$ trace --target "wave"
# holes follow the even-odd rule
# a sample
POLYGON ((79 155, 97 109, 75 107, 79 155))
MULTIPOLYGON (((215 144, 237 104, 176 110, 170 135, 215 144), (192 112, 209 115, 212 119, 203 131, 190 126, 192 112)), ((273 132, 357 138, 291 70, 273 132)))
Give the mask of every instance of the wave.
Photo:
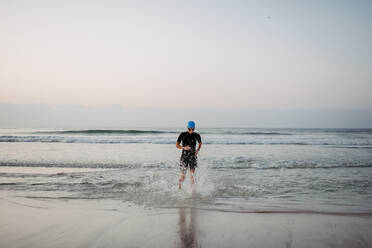
POLYGON ((273 132, 258 132, 260 131, 254 132, 238 132, 230 131, 227 131, 219 133, 220 134, 239 135, 293 135, 290 133, 273 132))
POLYGON ((367 168, 372 167, 372 163, 368 163, 360 164, 362 163, 357 163, 355 164, 297 164, 279 165, 275 164, 263 165, 244 165, 244 166, 232 164, 233 165, 216 166, 212 166, 211 169, 221 169, 234 170, 255 169, 263 170, 290 169, 326 169, 347 168, 367 168))
POLYGON ((346 128, 348 129, 337 128, 331 129, 333 128, 329 129, 318 129, 322 131, 322 132, 329 133, 355 133, 368 134, 372 134, 372 129, 368 128, 359 128, 361 129, 355 128, 346 128))
MULTIPOLYGON (((42 131, 32 132, 32 134, 73 134, 94 135, 98 135, 115 134, 119 135, 126 134, 130 135, 133 134, 154 134, 179 133, 182 131, 160 130, 140 130, 134 129, 124 130, 102 129, 89 129, 85 130, 72 130, 50 131, 42 131)), ((200 134, 209 134, 232 135, 293 135, 290 133, 281 132, 263 131, 251 131, 243 132, 233 130, 235 131, 200 131, 200 134)))
POLYGON ((224 209, 212 207, 209 208, 203 207, 187 206, 189 205, 183 206, 170 206, 172 205, 166 206, 167 205, 163 206, 159 206, 158 208, 179 209, 192 209, 206 211, 227 212, 231 213, 254 214, 306 214, 327 215, 344 216, 354 216, 367 217, 372 216, 372 212, 368 211, 362 212, 346 212, 326 211, 322 211, 302 209, 287 210, 273 209, 254 209, 250 210, 232 209, 224 209))
POLYGON ((8 183, 0 183, 0 186, 4 186, 15 185, 20 184, 18 183, 10 182, 8 183))
MULTIPOLYGON (((278 190, 274 184, 262 185, 230 182, 221 180, 221 183, 201 184, 201 186, 206 186, 191 194, 185 194, 177 190, 175 182, 169 178, 163 179, 160 183, 151 176, 143 174, 139 177, 117 177, 113 179, 113 174, 102 175, 98 177, 87 174, 79 180, 64 178, 57 180, 44 180, 37 183, 32 180, 27 180, 17 183, 0 185, 0 190, 17 190, 26 192, 21 197, 40 199, 72 200, 77 199, 117 199, 124 202, 129 202, 142 206, 164 208, 196 208, 203 210, 266 214, 321 214, 344 215, 370 215, 372 211, 367 207, 363 206, 358 202, 354 204, 350 203, 347 195, 343 198, 328 204, 333 207, 331 212, 329 208, 316 208, 308 209, 307 203, 297 198, 298 189, 296 181, 292 179, 278 190), (297 203, 294 208, 288 208, 288 201, 279 201, 274 204, 252 204, 246 205, 241 203, 249 198, 256 202, 265 201, 268 197, 272 199, 284 197, 290 198, 297 203), (30 193, 32 191, 51 192, 42 195, 30 193)), ((371 184, 365 185, 360 179, 354 189, 358 189, 361 194, 368 194, 371 184)), ((332 186, 333 182, 329 184, 320 186, 324 188, 332 187, 337 192, 345 190, 344 185, 350 186, 347 182, 332 186)), ((314 194, 318 190, 311 188, 312 182, 302 186, 302 191, 312 190, 314 194)), ((327 197, 328 193, 323 196, 327 197)))
MULTIPOLYGON (((96 163, 88 162, 90 163, 78 162, 60 162, 38 161, 0 161, 0 171, 1 171, 1 167, 9 167, 7 166, 16 167, 35 167, 58 168, 81 168, 104 169, 129 169, 138 168, 142 166, 147 168, 147 164, 134 163, 130 164, 118 163, 96 163)), ((45 174, 35 173, 31 174, 27 173, 23 174, 24 173, 6 173, 0 172, 0 177, 9 174, 21 174, 18 176, 22 177, 27 176, 25 177, 43 176, 48 175, 61 176, 77 174, 84 173, 90 173, 88 172, 82 172, 60 173, 55 173, 45 174)))
POLYGON ((101 129, 89 129, 87 130, 74 130, 54 131, 44 131, 32 132, 35 134, 87 134, 91 135, 108 134, 152 134, 171 133, 176 133, 178 132, 171 131, 167 131, 147 130, 135 130, 137 129, 129 130, 121 130, 101 129))
MULTIPOLYGON (((135 163, 105 163, 83 162, 59 162, 37 161, 28 162, 26 161, 0 161, 0 177, 16 176, 17 177, 61 177, 68 176, 79 177, 79 175, 86 173, 96 173, 96 171, 68 172, 51 173, 49 174, 43 173, 41 174, 36 172, 31 174, 29 173, 11 173, 1 172, 1 167, 26 167, 65 168, 81 168, 114 170, 143 168, 148 169, 159 169, 166 170, 174 168, 177 169, 179 165, 178 161, 171 162, 135 163)), ((372 162, 338 163, 339 164, 331 163, 303 163, 284 161, 285 162, 264 163, 247 158, 240 158, 236 159, 202 160, 202 166, 212 170, 244 170, 248 169, 267 170, 290 169, 325 169, 348 168, 368 168, 372 167, 372 162)))
POLYGON ((203 161, 210 169, 223 170, 234 170, 257 169, 261 170, 280 169, 322 169, 345 168, 359 168, 372 167, 372 162, 368 161, 360 162, 362 161, 348 162, 344 162, 344 161, 336 163, 334 162, 325 163, 320 161, 316 161, 310 162, 305 160, 303 161, 291 161, 287 160, 271 162, 267 162, 260 159, 255 159, 250 157, 239 156, 235 157, 228 157, 216 159, 212 159, 204 160, 203 161))
MULTIPOLYGON (((31 136, 0 136, 0 142, 28 142, 51 143, 78 143, 101 144, 133 144, 137 143, 152 144, 174 144, 176 141, 176 137, 145 137, 143 136, 139 138, 127 137, 119 137, 79 136, 31 136)), ((252 139, 248 138, 244 139, 224 139, 211 137, 203 142, 205 144, 239 145, 331 145, 335 146, 336 145, 345 148, 350 148, 354 146, 358 146, 361 148, 370 148, 372 141, 371 139, 327 139, 329 140, 320 139, 252 139)))
MULTIPOLYGON (((370 214, 370 203, 367 199, 370 195, 372 184, 361 175, 366 172, 340 170, 341 174, 336 171, 311 171, 317 173, 313 174, 308 171, 304 173, 290 173, 286 174, 278 171, 265 172, 254 174, 259 171, 217 171, 212 168, 214 161, 220 162, 221 166, 226 165, 226 161, 231 161, 240 167, 257 164, 266 165, 287 165, 282 163, 272 163, 244 156, 227 157, 223 160, 203 160, 199 167, 207 167, 197 175, 197 190, 190 193, 185 184, 185 192, 177 189, 178 168, 175 162, 153 162, 154 169, 142 168, 150 164, 142 163, 128 165, 120 163, 121 169, 107 170, 93 172, 69 172, 57 174, 40 175, 36 178, 19 178, 32 173, 0 173, 0 177, 7 177, 0 185, 0 190, 6 190, 23 191, 18 196, 40 199, 59 199, 63 200, 76 199, 114 199, 147 207, 181 207, 194 206, 201 209, 220 211, 239 211, 243 213, 274 214, 296 213, 301 214, 320 214, 325 202, 324 211, 333 210, 331 214, 348 215, 350 211, 366 210, 370 214), (318 207, 309 209, 307 204, 310 199, 318 207), (162 167, 166 165, 170 168, 161 172, 155 167, 162 167), (140 167, 138 170, 125 170, 126 166, 140 167), (327 201, 330 196, 338 196, 331 201, 327 201), (335 175, 331 180, 329 177, 330 173, 335 175), (338 175, 351 175, 344 178, 338 175), (287 209, 290 203, 294 208, 287 209), (259 174, 259 180, 255 179, 259 174)), ((81 164, 71 163, 70 166, 87 167, 92 165, 87 161, 81 164)), ((288 164, 303 165, 294 161, 289 161, 288 164)), ((364 162, 371 168, 372 163, 364 162)), ((48 166, 60 166, 52 163, 48 166)), ((40 172, 39 168, 33 172, 40 172)), ((100 166, 106 166, 103 164, 96 164, 100 166)))

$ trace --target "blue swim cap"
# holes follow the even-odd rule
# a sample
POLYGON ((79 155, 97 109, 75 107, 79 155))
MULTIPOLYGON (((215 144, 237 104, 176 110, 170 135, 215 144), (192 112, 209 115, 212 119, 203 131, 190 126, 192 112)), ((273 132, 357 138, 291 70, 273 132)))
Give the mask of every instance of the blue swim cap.
POLYGON ((187 127, 190 128, 195 128, 195 122, 193 121, 189 121, 187 127))

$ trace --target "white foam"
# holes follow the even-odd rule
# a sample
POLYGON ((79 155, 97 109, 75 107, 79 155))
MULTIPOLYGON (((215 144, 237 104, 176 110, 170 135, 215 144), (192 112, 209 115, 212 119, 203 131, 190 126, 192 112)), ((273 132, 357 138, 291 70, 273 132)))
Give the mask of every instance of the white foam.
POLYGON ((105 170, 109 170, 111 169, 95 168, 76 168, 56 167, 34 167, 18 166, 14 167, 10 166, 1 166, 0 169, 0 173, 12 173, 33 174, 50 174, 67 173, 82 172, 101 171, 105 170))

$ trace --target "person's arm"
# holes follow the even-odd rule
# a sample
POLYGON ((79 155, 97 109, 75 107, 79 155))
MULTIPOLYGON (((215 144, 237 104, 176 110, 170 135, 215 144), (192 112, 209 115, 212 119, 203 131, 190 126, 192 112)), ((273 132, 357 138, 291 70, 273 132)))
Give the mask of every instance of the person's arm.
POLYGON ((177 141, 176 146, 178 149, 190 150, 192 148, 189 146, 181 146, 179 141, 178 143, 177 141))
POLYGON ((198 148, 196 149, 196 153, 197 155, 202 145, 202 143, 200 135, 197 137, 198 144, 198 148))
POLYGON ((197 147, 196 152, 200 152, 199 151, 202 145, 201 141, 199 144, 198 142, 198 149, 197 147))
POLYGON ((182 132, 178 137, 176 144, 176 146, 178 149, 182 149, 182 145, 181 147, 180 143, 182 139, 182 132))
POLYGON ((180 145, 180 142, 178 142, 177 141, 176 146, 178 149, 182 149, 184 147, 180 145))

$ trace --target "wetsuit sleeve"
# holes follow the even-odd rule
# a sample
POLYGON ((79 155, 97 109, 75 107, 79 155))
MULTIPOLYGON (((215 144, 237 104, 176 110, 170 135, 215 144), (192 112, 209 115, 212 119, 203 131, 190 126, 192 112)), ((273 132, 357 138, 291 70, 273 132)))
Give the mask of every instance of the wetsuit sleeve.
POLYGON ((196 138, 197 138, 198 143, 202 143, 201 138, 202 137, 198 134, 196 138))
POLYGON ((182 133, 181 133, 178 138, 177 141, 177 142, 181 142, 182 140, 182 135, 183 137, 182 133))

